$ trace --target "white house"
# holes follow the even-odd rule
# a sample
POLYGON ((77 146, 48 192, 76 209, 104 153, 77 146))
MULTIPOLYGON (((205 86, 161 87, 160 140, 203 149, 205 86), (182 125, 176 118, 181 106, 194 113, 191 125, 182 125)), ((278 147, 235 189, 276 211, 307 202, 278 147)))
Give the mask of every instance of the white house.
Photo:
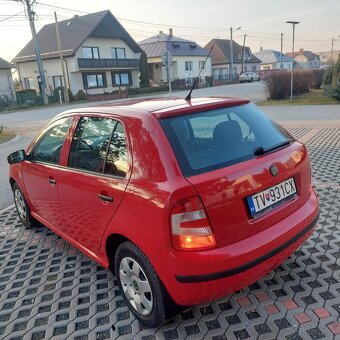
POLYGON ((258 52, 254 53, 254 54, 257 58, 261 60, 261 70, 273 70, 286 69, 290 69, 292 64, 292 58, 291 58, 284 54, 278 51, 272 50, 262 50, 262 49, 258 52))
POLYGON ((0 97, 8 99, 6 100, 14 101, 15 99, 15 92, 12 77, 11 69, 15 67, 15 66, 4 60, 5 59, 0 58, 0 97))
POLYGON ((156 35, 140 42, 139 45, 146 53, 149 66, 151 80, 157 84, 161 84, 163 81, 162 69, 163 65, 161 59, 163 52, 167 50, 173 55, 172 68, 172 80, 180 79, 188 85, 192 83, 193 79, 197 77, 201 68, 204 65, 199 81, 200 83, 204 83, 206 76, 211 77, 211 57, 207 57, 209 52, 194 42, 173 36, 173 31, 169 28, 169 34, 165 34, 161 31, 156 35))
MULTIPOLYGON (((294 52, 294 69, 304 69, 319 68, 320 66, 320 57, 314 53, 310 51, 305 51, 302 47, 298 52, 294 52)), ((286 53, 289 57, 293 56, 292 52, 288 53, 286 53)))
MULTIPOLYGON (((71 19, 59 22, 59 27, 63 54, 67 77, 66 84, 74 95, 80 90, 84 90, 89 94, 95 94, 112 91, 121 86, 139 87, 139 66, 141 49, 110 11, 107 10, 82 16, 75 16, 71 19)), ((40 43, 46 82, 50 91, 64 84, 61 62, 59 58, 55 23, 46 25, 38 32, 37 37, 40 43)), ((34 89, 39 93, 41 89, 40 78, 32 39, 19 53, 13 60, 17 67, 21 83, 22 89, 34 89)))

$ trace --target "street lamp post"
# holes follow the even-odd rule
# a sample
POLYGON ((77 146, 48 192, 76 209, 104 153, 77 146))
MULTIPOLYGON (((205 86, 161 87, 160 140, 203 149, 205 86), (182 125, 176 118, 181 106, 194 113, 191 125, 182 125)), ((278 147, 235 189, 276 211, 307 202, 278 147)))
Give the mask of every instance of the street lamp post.
POLYGON ((286 23, 291 24, 292 24, 293 30, 292 48, 292 59, 291 76, 291 92, 290 99, 292 102, 293 98, 293 76, 294 58, 294 48, 295 30, 295 25, 299 24, 301 22, 293 21, 286 21, 286 23))
MULTIPOLYGON (((230 55, 231 71, 231 80, 234 81, 234 77, 233 56, 233 36, 232 38, 233 33, 233 29, 234 28, 230 27, 230 55)), ((234 30, 236 31, 240 29, 242 28, 240 27, 238 27, 238 28, 234 30)))

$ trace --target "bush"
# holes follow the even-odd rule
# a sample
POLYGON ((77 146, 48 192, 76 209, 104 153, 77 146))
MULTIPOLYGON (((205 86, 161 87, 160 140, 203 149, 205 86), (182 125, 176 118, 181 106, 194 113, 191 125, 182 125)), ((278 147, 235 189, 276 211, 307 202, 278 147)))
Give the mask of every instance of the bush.
POLYGON ((82 90, 79 90, 74 97, 74 100, 77 101, 83 100, 87 100, 88 98, 87 94, 82 90))
POLYGON ((279 71, 281 72, 274 73, 267 77, 265 81, 266 91, 267 89, 269 99, 284 99, 288 97, 290 93, 290 72, 286 71, 279 71))
MULTIPOLYGON (((291 72, 289 71, 283 70, 278 72, 268 75, 266 79, 266 87, 268 94, 269 99, 284 99, 290 97, 291 85, 291 72)), ((308 92, 313 88, 320 88, 322 82, 323 70, 303 70, 299 71, 294 71, 293 86, 293 95, 302 94, 308 92)))
MULTIPOLYGON (((59 86, 53 90, 53 94, 52 94, 54 102, 59 102, 60 98, 59 95, 59 91, 61 91, 61 93, 62 101, 65 102, 64 93, 64 88, 63 86, 59 86)), ((74 101, 74 97, 70 89, 68 89, 69 102, 74 101)))
POLYGON ((326 70, 324 77, 324 84, 323 86, 325 95, 329 97, 337 100, 340 101, 340 61, 338 61, 336 65, 331 67, 330 68, 326 70))
POLYGON ((317 89, 319 89, 321 86, 323 82, 324 70, 325 69, 317 69, 312 71, 313 73, 313 81, 312 88, 317 89))

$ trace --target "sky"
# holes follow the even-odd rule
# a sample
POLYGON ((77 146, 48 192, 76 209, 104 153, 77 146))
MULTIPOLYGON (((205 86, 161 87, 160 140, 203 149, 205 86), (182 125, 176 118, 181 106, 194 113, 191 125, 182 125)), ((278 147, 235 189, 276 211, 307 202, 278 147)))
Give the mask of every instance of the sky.
MULTIPOLYGON (((290 52, 292 48, 292 25, 286 24, 287 20, 301 21, 296 27, 295 42, 295 50, 302 48, 316 52, 331 50, 331 42, 334 37, 334 50, 340 50, 340 0, 209 0, 125 0, 117 1, 97 0, 93 1, 85 0, 60 0, 56 1, 48 0, 36 0, 34 7, 36 14, 35 24, 37 32, 45 25, 54 22, 54 11, 56 11, 59 21, 70 18, 74 15, 81 15, 109 9, 137 42, 157 34, 161 31, 168 33, 168 28, 173 28, 173 35, 194 41, 203 46, 213 38, 230 39, 230 27, 234 28, 233 39, 241 45, 246 33, 246 46, 250 47, 253 53, 259 51, 261 46, 265 49, 271 49, 280 50, 280 37, 283 32, 283 52, 290 52)), ((25 16, 23 2, 14 0, 0 0, 0 57, 8 61, 12 60, 28 42, 31 38, 31 33, 28 21, 25 16)))

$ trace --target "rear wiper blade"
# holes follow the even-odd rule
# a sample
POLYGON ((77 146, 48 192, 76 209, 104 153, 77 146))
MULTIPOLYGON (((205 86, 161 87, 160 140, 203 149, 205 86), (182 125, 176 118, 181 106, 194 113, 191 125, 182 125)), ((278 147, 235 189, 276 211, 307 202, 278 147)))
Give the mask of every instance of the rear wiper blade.
POLYGON ((264 148, 261 146, 255 148, 254 153, 255 156, 259 156, 270 152, 285 146, 290 144, 295 140, 291 139, 290 139, 285 141, 268 148, 264 148))

